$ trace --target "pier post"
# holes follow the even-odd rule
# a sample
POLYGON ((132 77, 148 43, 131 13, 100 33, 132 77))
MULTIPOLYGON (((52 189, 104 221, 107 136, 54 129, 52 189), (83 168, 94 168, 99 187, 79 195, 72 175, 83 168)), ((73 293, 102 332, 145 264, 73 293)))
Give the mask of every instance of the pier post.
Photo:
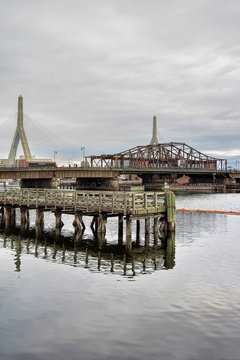
POLYGON ((158 245, 159 229, 160 222, 159 218, 155 217, 154 220, 153 232, 154 236, 154 245, 156 246, 158 245))
POLYGON ((174 231, 175 229, 175 195, 174 193, 170 191, 166 191, 165 194, 165 199, 167 211, 167 218, 168 230, 170 231, 174 231))
POLYGON ((82 217, 82 213, 80 212, 75 212, 75 217, 73 223, 73 225, 75 229, 75 242, 78 242, 82 237, 83 229, 82 222, 83 224, 82 217))
POLYGON ((96 215, 94 215, 91 222, 90 227, 94 236, 94 238, 97 238, 96 227, 96 223, 97 219, 96 215))
POLYGON ((129 215, 127 215, 126 218, 126 252, 129 253, 131 252, 132 248, 132 221, 129 215))
POLYGON ((1 206, 0 211, 0 222, 3 223, 4 221, 4 208, 5 207, 1 206))
POLYGON ((139 246, 140 244, 140 220, 136 220, 136 245, 139 246))
POLYGON ((11 227, 15 227, 16 223, 16 209, 13 207, 11 207, 11 227))
POLYGON ((60 209, 56 209, 55 212, 56 228, 56 237, 59 237, 61 233, 61 230, 64 225, 64 223, 63 223, 61 218, 62 216, 62 211, 60 209))
POLYGON ((148 216, 145 220, 145 247, 149 248, 147 247, 149 247, 150 237, 150 219, 148 216))
POLYGON ((4 216, 5 230, 8 230, 10 228, 11 224, 11 206, 9 205, 5 205, 4 208, 4 216))
POLYGON ((174 232, 170 232, 166 240, 165 248, 164 265, 167 269, 171 269, 174 268, 175 264, 175 236, 174 232))
POLYGON ((124 218, 123 214, 119 214, 118 219, 118 245, 121 246, 122 246, 123 242, 123 224, 124 218))
POLYGON ((99 249, 102 249, 103 245, 104 247, 106 243, 105 235, 106 235, 107 214, 103 213, 99 213, 97 217, 97 231, 98 245, 99 249))
POLYGON ((41 236, 44 226, 44 209, 42 208, 37 208, 36 211, 35 223, 36 235, 37 238, 41 236))
POLYGON ((162 217, 160 220, 160 232, 162 233, 166 232, 168 228, 168 224, 167 223, 166 218, 162 217))
POLYGON ((26 231, 29 227, 29 209, 26 207, 24 206, 20 208, 21 218, 21 229, 22 231, 26 231))

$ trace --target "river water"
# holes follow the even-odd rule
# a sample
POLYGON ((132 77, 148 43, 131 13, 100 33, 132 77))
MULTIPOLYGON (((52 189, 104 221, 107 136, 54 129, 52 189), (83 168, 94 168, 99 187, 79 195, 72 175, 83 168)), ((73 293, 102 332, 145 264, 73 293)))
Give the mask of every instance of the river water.
MULTIPOLYGON (((240 240, 240 216, 209 213, 193 213, 177 212, 175 243, 173 237, 167 241, 170 246, 148 252, 142 249, 132 262, 124 262, 121 255, 100 254, 91 250, 76 249, 66 244, 51 244, 49 240, 36 241, 34 237, 0 233, 0 359, 62 360, 69 359, 109 359, 214 360, 240 360, 240 240)), ((240 194, 177 195, 177 208, 186 208, 240 211, 240 194)), ((108 224, 107 239, 110 244, 117 244, 117 225, 113 218, 108 224)), ((63 219, 65 226, 63 230, 64 237, 72 234, 72 217, 66 215, 63 219)), ((55 218, 48 212, 45 219, 47 233, 53 226, 55 218)), ((91 235, 88 226, 85 233, 86 244, 91 235)), ((30 221, 34 223, 34 212, 30 221)), ((142 235, 141 244, 145 243, 142 235)))

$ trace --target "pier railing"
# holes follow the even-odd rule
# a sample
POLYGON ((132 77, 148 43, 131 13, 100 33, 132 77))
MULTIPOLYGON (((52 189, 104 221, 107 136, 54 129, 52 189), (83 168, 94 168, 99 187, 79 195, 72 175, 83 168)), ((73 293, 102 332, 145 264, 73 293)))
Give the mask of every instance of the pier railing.
POLYGON ((43 208, 47 210, 61 209, 62 210, 71 213, 78 211, 87 212, 96 212, 121 213, 125 215, 157 214, 166 212, 165 196, 164 192, 127 192, 115 191, 111 192, 105 191, 84 191, 70 190, 26 188, 18 189, 11 188, 0 189, 0 205, 9 205, 17 207, 26 206, 29 208, 43 208))

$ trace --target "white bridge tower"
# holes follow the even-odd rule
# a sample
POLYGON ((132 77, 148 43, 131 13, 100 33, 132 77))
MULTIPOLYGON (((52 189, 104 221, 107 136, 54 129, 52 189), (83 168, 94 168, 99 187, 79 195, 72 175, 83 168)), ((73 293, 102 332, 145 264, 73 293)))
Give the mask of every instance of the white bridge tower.
POLYGON ((30 150, 25 132, 23 125, 23 97, 20 95, 18 98, 18 109, 17 122, 17 126, 11 147, 8 158, 8 164, 7 162, 8 167, 14 167, 16 163, 16 154, 20 139, 21 141, 22 146, 24 153, 24 154, 26 161, 31 161, 32 157, 30 150))
POLYGON ((158 138, 157 135, 157 118, 155 115, 153 118, 153 131, 152 138, 150 144, 150 145, 159 144, 158 138))

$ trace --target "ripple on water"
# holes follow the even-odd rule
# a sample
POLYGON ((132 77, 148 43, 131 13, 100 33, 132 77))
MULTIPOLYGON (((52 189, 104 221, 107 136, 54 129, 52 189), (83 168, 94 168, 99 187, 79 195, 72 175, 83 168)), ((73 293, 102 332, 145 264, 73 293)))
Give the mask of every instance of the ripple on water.
MULTIPOLYGON (((0 337, 2 358, 59 359, 90 359, 121 359, 208 360, 231 360, 239 359, 240 295, 240 270, 239 257, 240 243, 238 239, 240 231, 240 217, 211 214, 177 213, 177 228, 176 232, 174 266, 168 271, 165 265, 166 254, 157 257, 157 261, 150 257, 145 261, 135 261, 136 276, 133 275, 132 263, 128 262, 124 273, 123 259, 114 259, 114 272, 111 271, 111 256, 102 256, 100 270, 97 256, 90 252, 86 263, 86 252, 81 251, 74 253, 74 249, 50 246, 27 239, 23 240, 0 237, 0 278, 1 282, 0 293, 0 337)), ((239 209, 239 194, 235 196, 218 194, 210 196, 177 197, 178 207, 189 207, 193 202, 200 208, 215 208, 220 205, 225 209, 233 211, 239 209)), ((107 236, 111 243, 116 242, 116 223, 110 221, 107 236)), ((66 216, 64 220, 67 231, 72 232, 71 220, 66 216)), ((53 217, 49 216, 46 220, 47 229, 51 227, 53 217)), ((145 235, 141 232, 142 243, 145 235)))

